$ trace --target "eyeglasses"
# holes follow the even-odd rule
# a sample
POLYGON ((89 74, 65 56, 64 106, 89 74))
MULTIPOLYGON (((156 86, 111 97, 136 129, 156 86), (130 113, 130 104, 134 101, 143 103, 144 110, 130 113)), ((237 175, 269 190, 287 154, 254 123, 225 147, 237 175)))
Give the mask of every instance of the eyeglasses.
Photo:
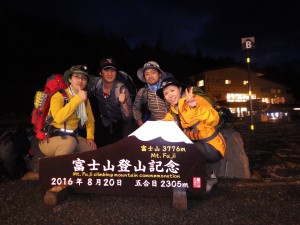
POLYGON ((83 81, 87 81, 88 79, 85 75, 75 74, 74 74, 71 76, 77 80, 81 79, 83 81))
POLYGON ((73 71, 78 70, 85 71, 83 72, 88 72, 88 68, 87 65, 75 65, 74 67, 73 65, 73 69, 72 67, 73 71))

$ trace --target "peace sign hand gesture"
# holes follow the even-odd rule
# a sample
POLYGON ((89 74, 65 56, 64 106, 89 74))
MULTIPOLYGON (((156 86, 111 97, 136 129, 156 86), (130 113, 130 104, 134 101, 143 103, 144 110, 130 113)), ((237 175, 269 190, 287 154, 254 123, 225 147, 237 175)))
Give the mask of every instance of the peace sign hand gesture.
POLYGON ((192 87, 188 90, 187 88, 185 91, 187 98, 186 103, 187 101, 188 106, 193 108, 196 107, 197 103, 197 102, 193 95, 193 87, 192 87))

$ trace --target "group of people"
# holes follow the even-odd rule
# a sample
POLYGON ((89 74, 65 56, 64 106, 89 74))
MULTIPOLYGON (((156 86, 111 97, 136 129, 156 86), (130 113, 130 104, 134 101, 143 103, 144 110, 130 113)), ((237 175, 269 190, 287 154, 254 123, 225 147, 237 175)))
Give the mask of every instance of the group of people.
MULTIPOLYGON (((200 96, 193 94, 193 88, 188 88, 173 76, 169 76, 162 70, 157 62, 153 61, 146 62, 143 67, 137 70, 137 77, 146 85, 138 91, 133 102, 126 86, 117 79, 118 69, 117 65, 114 59, 110 58, 105 58, 100 61, 99 73, 99 77, 96 78, 89 75, 87 67, 84 65, 73 66, 64 73, 64 80, 68 83, 68 87, 65 91, 68 96, 69 100, 66 104, 63 96, 58 91, 51 99, 49 112, 53 118, 52 126, 60 131, 57 136, 53 136, 46 140, 40 141, 39 146, 42 153, 48 157, 92 150, 115 142, 127 135, 124 131, 128 124, 134 122, 137 127, 142 125, 147 120, 157 121, 155 120, 175 121, 183 131, 195 144, 206 157, 208 163, 213 163, 217 162, 224 157, 226 146, 225 140, 220 132, 214 128, 219 123, 219 117, 218 112, 214 109, 210 103, 200 96)), ((215 174, 209 171, 207 185, 208 192, 217 180, 215 174)))

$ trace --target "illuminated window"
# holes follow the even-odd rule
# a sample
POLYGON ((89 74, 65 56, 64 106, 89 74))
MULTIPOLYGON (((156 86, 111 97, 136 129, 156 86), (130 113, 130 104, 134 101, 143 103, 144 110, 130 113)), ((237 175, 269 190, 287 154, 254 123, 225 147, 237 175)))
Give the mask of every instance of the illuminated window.
POLYGON ((231 80, 225 80, 225 84, 231 84, 231 80))
POLYGON ((247 108, 246 107, 242 107, 240 108, 236 108, 236 112, 234 113, 236 113, 238 117, 242 117, 247 116, 247 108))
POLYGON ((277 98, 272 98, 271 101, 272 104, 280 104, 285 103, 285 98, 283 97, 275 97, 277 98))
POLYGON ((269 103, 270 103, 270 99, 268 98, 262 98, 262 102, 269 103))
POLYGON ((248 84, 248 80, 244 80, 243 83, 243 85, 247 85, 248 84))
POLYGON ((204 80, 199 80, 197 83, 198 88, 199 87, 203 87, 204 85, 204 80))
POLYGON ((232 113, 236 113, 237 109, 236 111, 236 108, 229 108, 229 109, 232 113))
POLYGON ((282 93, 282 90, 280 89, 271 89, 271 93, 275 94, 278 93, 282 93))
MULTIPOLYGON (((227 93, 227 97, 226 97, 228 102, 245 102, 249 100, 249 96, 248 94, 236 93, 227 93)), ((254 94, 252 94, 252 99, 256 99, 256 95, 254 94)))

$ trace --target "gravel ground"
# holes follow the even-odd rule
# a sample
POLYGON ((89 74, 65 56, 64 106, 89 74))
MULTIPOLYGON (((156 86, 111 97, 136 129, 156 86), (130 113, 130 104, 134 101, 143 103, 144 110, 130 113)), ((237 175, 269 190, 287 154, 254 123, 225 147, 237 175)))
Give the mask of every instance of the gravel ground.
POLYGON ((300 180, 300 120, 296 120, 292 122, 281 121, 264 123, 254 123, 255 127, 254 134, 251 132, 247 123, 243 122, 235 124, 235 129, 240 132, 244 142, 245 151, 248 156, 252 172, 259 173, 263 178, 280 179, 296 179, 300 180))
POLYGON ((167 224, 247 224, 252 225, 259 224, 263 225, 270 224, 300 224, 299 207, 300 209, 300 182, 269 182, 264 181, 256 182, 244 183, 234 180, 221 180, 218 185, 211 194, 201 199, 188 198, 188 211, 176 211, 172 205, 172 199, 169 197, 143 197, 121 196, 103 196, 95 194, 73 194, 61 203, 54 207, 48 206, 43 203, 43 196, 38 190, 38 186, 37 182, 16 180, 2 183, 0 189, 1 194, 0 199, 1 204, 0 221, 1 224, 33 224, 41 225, 46 224, 59 224, 63 225, 74 224, 111 224, 113 225, 118 224, 122 225, 129 224, 156 224, 160 225, 167 224))
POLYGON ((44 204, 43 199, 44 195, 38 191, 38 181, 9 180, 4 178, 0 183, 0 224, 36 224, 40 225, 47 224, 91 224, 104 225, 109 224, 113 225, 138 224, 211 224, 247 224, 252 225, 259 224, 263 225, 270 224, 300 224, 299 210, 300 206, 300 150, 299 129, 300 121, 291 123, 264 123, 256 124, 256 129, 254 135, 248 129, 249 125, 242 123, 236 123, 236 128, 241 134, 243 138, 246 152, 249 158, 251 170, 255 176, 249 180, 221 179, 212 193, 202 198, 188 198, 188 211, 176 211, 172 204, 172 197, 142 197, 89 194, 70 194, 68 198, 56 206, 48 206, 44 204))

